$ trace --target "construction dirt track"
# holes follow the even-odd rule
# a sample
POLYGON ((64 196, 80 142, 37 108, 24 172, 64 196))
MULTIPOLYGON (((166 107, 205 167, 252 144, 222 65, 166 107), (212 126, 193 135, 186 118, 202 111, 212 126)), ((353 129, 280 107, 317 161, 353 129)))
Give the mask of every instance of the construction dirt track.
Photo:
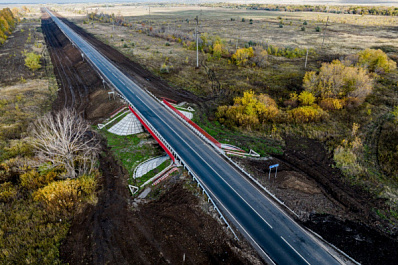
MULTIPOLYGON (((187 256, 184 264, 248 264, 258 262, 258 257, 243 243, 237 245, 225 232, 221 225, 213 218, 201 209, 198 198, 184 188, 180 182, 170 183, 165 187, 168 191, 155 200, 140 206, 133 211, 132 200, 127 188, 126 172, 115 160, 104 142, 100 163, 102 175, 98 203, 94 206, 89 206, 82 212, 75 216, 68 236, 61 246, 61 258, 69 264, 182 264, 183 255, 187 256)), ((94 125, 122 104, 118 101, 109 101, 107 92, 101 79, 87 62, 83 60, 80 53, 69 41, 49 18, 47 14, 43 14, 42 27, 51 57, 60 90, 53 106, 54 111, 67 107, 76 109, 84 115, 94 125)), ((379 206, 377 202, 353 190, 344 191, 339 183, 333 183, 334 179, 328 176, 336 172, 329 167, 330 160, 325 155, 327 151, 321 150, 317 153, 295 149, 297 139, 288 139, 285 154, 280 156, 281 168, 285 167, 303 172, 315 179, 326 192, 350 211, 356 212, 362 216, 368 215, 372 207, 379 206)), ((372 236, 362 242, 346 239, 346 228, 355 231, 357 224, 344 224, 327 216, 314 216, 306 225, 322 235, 329 234, 330 238, 323 236, 340 248, 341 244, 347 246, 344 250, 365 264, 394 264, 398 255, 395 241, 389 238, 380 236, 372 230, 368 234, 372 236), (372 255, 371 249, 384 251, 383 257, 372 255), (328 231, 323 231, 326 223, 331 225, 328 231)), ((64 18, 65 23, 84 37, 137 83, 159 97, 165 97, 173 100, 205 104, 203 99, 183 90, 176 90, 138 64, 133 62, 116 50, 106 45, 64 18)))

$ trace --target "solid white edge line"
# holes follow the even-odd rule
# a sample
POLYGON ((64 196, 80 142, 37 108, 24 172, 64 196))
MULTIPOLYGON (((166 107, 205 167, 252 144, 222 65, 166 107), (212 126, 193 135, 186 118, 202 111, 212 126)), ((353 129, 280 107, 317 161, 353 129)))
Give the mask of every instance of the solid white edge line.
POLYGON ((281 235, 281 238, 294 252, 298 255, 309 265, 311 265, 300 253, 289 244, 289 242, 287 242, 281 235))
MULTIPOLYGON (((186 142, 174 129, 169 126, 169 124, 164 121, 158 114, 153 111, 152 111, 170 130, 174 132, 176 136, 188 146, 191 147, 192 150, 197 156, 201 158, 206 165, 226 184, 246 203, 246 205, 250 207, 272 230, 274 228, 256 211, 240 194, 220 175, 218 173, 211 165, 209 165, 207 161, 192 148, 191 145, 186 142)), ((138 98, 146 107, 146 105, 141 98, 137 95, 136 96, 137 100, 138 98)), ((192 134, 196 136, 197 138, 196 134, 192 134)))
MULTIPOLYGON (((267 197, 252 183, 244 177, 244 179, 248 182, 255 188, 269 201, 275 206, 277 206, 283 214, 293 221, 295 223, 289 215, 288 215, 282 210, 271 200, 267 197)), ((257 211, 252 208, 231 186, 227 183, 226 183, 235 193, 245 201, 245 202, 262 220, 272 228, 273 227, 269 225, 267 221, 262 218, 257 212, 257 211)), ((247 232, 241 225, 240 223, 236 221, 236 220, 231 214, 219 200, 215 197, 224 208, 229 213, 231 217, 235 219, 235 220, 239 225, 252 240, 258 247, 258 245, 251 237, 247 232)), ((314 237, 310 233, 297 224, 306 234, 311 236, 314 237)), ((209 164, 208 166, 218 175, 218 174, 209 164)), ((292 249, 298 254, 305 260, 293 247, 292 249)), ((234 169, 240 176, 240 172, 236 169, 234 167, 234 169)), ((130 81, 136 86, 139 88, 132 80, 128 79, 130 81)), ((106 67, 112 74, 116 77, 108 67, 106 67)), ((225 181, 220 175, 219 177, 225 182, 225 181)), ((119 71, 115 66, 114 68, 118 71, 119 71)), ((195 152, 197 155, 203 159, 201 156, 200 156, 195 152)), ((100 54, 100 55, 106 59, 103 55, 100 54)), ((82 40, 85 42, 86 42, 85 40, 81 39, 82 40)), ((290 244, 287 243, 291 248, 290 244)), ((109 63, 107 59, 106 61, 108 63, 109 63)), ((109 64, 112 66, 113 66, 113 64, 109 64)), ((328 251, 330 255, 331 254, 328 250, 327 253, 328 251)), ((189 146, 185 141, 184 142, 189 146)), ((49 10, 48 10, 49 14, 50 13, 49 10)), ((140 99, 142 103, 143 103, 141 99, 140 99)), ((164 122, 162 118, 161 120, 164 122)), ((210 190, 208 191, 212 193, 210 190)), ((80 36, 77 37, 80 38, 80 36)), ((158 118, 160 118, 159 115, 158 118)), ((134 94, 132 91, 131 92, 134 94)), ((146 105, 145 102, 144 104, 146 105)), ((175 132, 174 129, 173 131, 175 132)), ((324 246, 323 248, 325 249, 324 246)), ((333 254, 332 256, 334 257, 333 254)), ((306 262, 309 264, 307 261, 306 262)), ((178 135, 177 133, 176 135, 178 135)), ((101 63, 102 65, 102 62, 101 63)), ((203 186, 203 183, 202 184, 203 186)), ((214 194, 213 195, 214 197, 214 194)), ((282 238, 283 240, 283 237, 282 238)))

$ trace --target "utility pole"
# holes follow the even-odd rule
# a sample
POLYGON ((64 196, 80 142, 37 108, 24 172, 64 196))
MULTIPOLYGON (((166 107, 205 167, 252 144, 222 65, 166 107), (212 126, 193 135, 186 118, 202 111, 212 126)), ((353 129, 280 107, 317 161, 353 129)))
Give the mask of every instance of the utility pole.
POLYGON ((305 70, 307 68, 308 54, 308 48, 307 48, 305 62, 305 70))
POLYGON ((198 48, 198 17, 197 15, 195 19, 196 23, 196 60, 197 58, 196 63, 196 68, 199 68, 199 63, 198 48))
POLYGON ((323 47, 325 39, 325 36, 328 25, 329 20, 329 16, 328 15, 326 24, 323 34, 323 38, 322 47, 323 47))

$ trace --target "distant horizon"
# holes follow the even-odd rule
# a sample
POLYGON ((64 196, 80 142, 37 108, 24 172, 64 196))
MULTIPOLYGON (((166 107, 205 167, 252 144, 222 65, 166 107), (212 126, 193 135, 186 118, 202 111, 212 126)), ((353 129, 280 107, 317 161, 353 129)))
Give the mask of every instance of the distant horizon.
POLYGON ((250 4, 256 3, 263 4, 275 4, 276 1, 278 5, 279 4, 286 4, 309 5, 360 5, 391 6, 398 6, 398 0, 311 0, 307 1, 299 0, 283 0, 279 1, 271 0, 226 0, 222 1, 218 0, 153 0, 119 0, 115 1, 107 0, 18 0, 14 1, 8 0, 0 0, 0 5, 24 5, 47 4, 97 4, 95 3, 102 4, 110 3, 108 4, 127 3, 182 3, 191 4, 214 3, 218 3, 222 2, 229 3, 237 3, 241 4, 245 3, 250 4))

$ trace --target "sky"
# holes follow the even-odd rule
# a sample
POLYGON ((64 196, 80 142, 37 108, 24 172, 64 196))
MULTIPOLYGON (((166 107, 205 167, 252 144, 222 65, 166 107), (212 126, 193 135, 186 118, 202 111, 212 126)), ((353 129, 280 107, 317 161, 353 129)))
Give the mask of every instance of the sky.
POLYGON ((358 4, 359 5, 363 4, 368 5, 379 5, 398 6, 398 0, 306 0, 308 1, 300 0, 236 0, 149 0, 119 0, 115 1, 109 0, 0 0, 0 4, 33 4, 56 3, 62 4, 71 3, 112 3, 129 2, 138 3, 153 2, 184 3, 193 3, 216 2, 228 2, 251 3, 262 3, 277 4, 275 3, 284 4, 319 4, 342 5, 340 4, 354 5, 358 4))

